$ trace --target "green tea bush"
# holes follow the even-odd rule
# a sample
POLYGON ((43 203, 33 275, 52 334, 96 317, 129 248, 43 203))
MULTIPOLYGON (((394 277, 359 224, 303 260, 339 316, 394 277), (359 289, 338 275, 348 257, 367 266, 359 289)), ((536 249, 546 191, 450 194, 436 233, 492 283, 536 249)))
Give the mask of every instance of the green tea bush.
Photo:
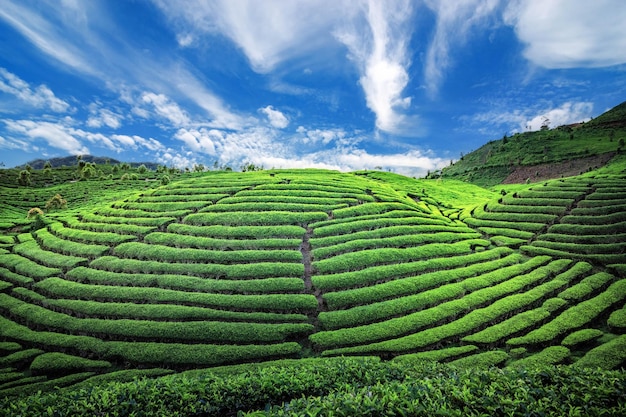
POLYGON ((311 196, 309 193, 303 192, 298 195, 293 195, 291 191, 286 193, 274 193, 269 195, 265 193, 256 193, 248 192, 248 194, 238 192, 237 196, 224 198, 218 203, 222 204, 259 203, 277 203, 298 204, 322 206, 350 205, 354 205, 358 203, 357 198, 347 198, 340 195, 335 197, 321 197, 311 196))
POLYGON ((626 221, 626 212, 618 212, 610 214, 590 216, 586 215, 566 215, 561 218, 561 222, 567 224, 590 225, 605 225, 619 223, 626 221))
POLYGON ((324 212, 305 212, 297 213, 286 211, 252 212, 254 211, 242 211, 240 212, 212 213, 202 213, 190 214, 183 219, 185 224, 195 225, 199 226, 210 225, 234 226, 241 225, 260 226, 281 225, 303 225, 328 218, 328 214, 324 212))
POLYGON ((215 264, 190 264, 135 260, 131 259, 122 259, 112 256, 103 256, 91 262, 90 267, 113 272, 135 273, 192 275, 202 277, 218 279, 254 279, 276 277, 301 277, 304 273, 304 265, 300 263, 266 262, 227 265, 215 264))
POLYGON ((484 212, 503 213, 516 213, 529 214, 533 213, 540 214, 561 215, 565 213, 567 207, 563 206, 541 206, 502 204, 488 204, 484 212))
MULTIPOLYGON (((487 220, 469 217, 464 219, 463 221, 470 226, 482 229, 486 228, 507 229, 512 229, 518 231, 532 232, 535 233, 540 231, 545 227, 545 223, 523 222, 515 222, 503 220, 487 220)), ((508 235, 505 233, 499 233, 503 235, 508 235)))
POLYGON ((36 284, 36 288, 44 293, 57 298, 69 298, 131 302, 141 302, 148 299, 155 303, 172 303, 230 309, 244 311, 279 312, 290 312, 297 313, 311 311, 317 309, 317 301, 313 295, 300 294, 231 295, 181 291, 156 288, 106 286, 83 284, 63 280, 59 278, 49 278, 36 284))
POLYGON ((603 331, 596 329, 590 328, 588 329, 583 329, 572 333, 565 337, 561 343, 563 346, 570 347, 575 347, 590 343, 600 338, 604 335, 603 331))
POLYGON ((551 222, 555 220, 557 216, 552 214, 530 213, 497 212, 482 212, 476 214, 476 218, 483 220, 511 222, 530 223, 541 223, 543 224, 551 222))
POLYGON ((434 307, 401 317, 370 325, 313 334, 308 338, 321 347, 340 346, 345 343, 362 344, 361 346, 333 349, 323 353, 328 355, 391 352, 399 353, 430 346, 448 338, 461 336, 471 330, 487 323, 502 315, 520 308, 526 301, 519 297, 513 305, 509 300, 495 302, 500 298, 517 292, 544 279, 551 274, 560 272, 571 261, 561 260, 536 269, 529 273, 511 278, 505 275, 494 273, 485 274, 476 281, 480 289, 465 295, 463 298, 441 303, 434 307), (459 319, 436 327, 429 327, 441 320, 467 312, 473 310, 459 319), (484 308, 476 310, 480 306, 489 303, 493 303, 484 308), (365 344, 376 340, 385 340, 381 342, 365 344))
POLYGON ((595 243, 591 244, 577 243, 555 242, 544 240, 537 240, 532 243, 535 246, 539 246, 544 248, 553 249, 561 251, 586 255, 589 254, 618 254, 626 251, 626 242, 623 241, 618 243, 595 243))
POLYGON ((105 370, 111 367, 110 363, 106 361, 93 360, 57 352, 46 352, 36 357, 31 364, 29 370, 35 375, 43 375, 52 374, 54 375, 71 373, 83 371, 90 371, 105 370))
POLYGON ((181 194, 176 192, 181 191, 185 192, 185 189, 179 190, 170 190, 170 193, 163 193, 162 190, 157 189, 149 195, 142 196, 138 201, 145 204, 156 203, 166 203, 170 202, 175 203, 198 203, 202 202, 206 205, 216 202, 224 198, 230 195, 225 193, 217 194, 207 194, 203 193, 187 194, 181 194))
POLYGON ((14 248, 15 253, 24 257, 35 260, 36 262, 51 268, 72 268, 86 263, 87 259, 82 257, 70 256, 48 251, 41 248, 35 240, 18 244, 14 248))
POLYGON ((109 207, 105 208, 99 208, 95 211, 95 215, 103 216, 113 218, 115 222, 140 224, 143 222, 153 222, 149 219, 157 219, 182 217, 192 212, 192 209, 165 211, 148 211, 137 209, 130 209, 112 208, 109 207))
POLYGON ((600 272, 587 277, 586 277, 576 284, 559 293, 557 296, 566 300, 575 301, 583 299, 606 285, 615 279, 614 275, 604 272, 600 272))
POLYGON ((100 256, 109 251, 109 246, 101 245, 86 244, 63 239, 56 236, 51 233, 46 229, 40 229, 34 233, 38 241, 42 248, 66 255, 82 257, 95 257, 100 256))
POLYGON ((455 243, 463 240, 480 238, 481 234, 475 232, 469 233, 457 233, 442 232, 434 234, 412 234, 382 238, 368 239, 353 239, 347 242, 335 245, 313 249, 313 257, 319 260, 346 253, 354 252, 363 250, 385 248, 412 247, 426 244, 439 243, 455 243))
POLYGON ((600 225, 602 224, 592 225, 568 224, 561 223, 552 225, 548 230, 549 233, 555 233, 577 235, 608 235, 620 233, 626 233, 626 221, 610 224, 600 225))
POLYGON ((62 313, 58 313, 33 304, 29 304, 0 293, 1 304, 14 316, 27 321, 28 323, 57 331, 112 337, 157 341, 172 340, 217 343, 227 343, 244 344, 282 342, 291 337, 304 336, 313 330, 313 325, 302 323, 249 323, 208 321, 188 321, 183 324, 176 322, 125 319, 107 320, 86 318, 80 319, 62 313))
POLYGON ((143 260, 157 259, 161 261, 177 263, 191 262, 198 263, 235 264, 263 262, 302 263, 302 254, 296 250, 245 250, 229 251, 187 248, 174 248, 174 247, 136 242, 129 242, 118 245, 114 250, 115 254, 121 257, 143 260))
POLYGON ((502 197, 502 204, 507 205, 513 205, 517 206, 521 205, 538 206, 557 206, 566 207, 570 205, 574 200, 573 198, 563 198, 565 199, 546 197, 526 197, 522 198, 518 197, 514 197, 509 194, 502 197))
POLYGON ((346 207, 349 204, 341 203, 336 203, 332 205, 323 204, 303 203, 266 202, 233 203, 223 204, 221 200, 217 204, 208 206, 202 209, 200 213, 243 212, 277 212, 282 211, 290 213, 316 213, 335 210, 346 207))
POLYGON ((377 266, 351 272, 333 273, 322 275, 316 275, 312 276, 312 281, 315 288, 327 291, 332 291, 355 287, 371 285, 380 281, 386 281, 439 270, 447 270, 471 265, 476 263, 494 260, 510 255, 513 251, 508 248, 496 248, 485 251, 459 256, 436 258, 420 261, 411 261, 400 264, 377 266))
POLYGON ((626 254, 619 253, 617 254, 606 254, 598 253, 586 254, 576 253, 544 247, 544 246, 535 245, 536 241, 531 245, 521 245, 520 250, 533 256, 546 255, 559 258, 568 258, 596 262, 605 264, 622 263, 626 263, 626 254))
POLYGON ((594 207, 577 207, 570 211, 572 215, 581 216, 589 216, 608 215, 612 214, 626 211, 626 203, 622 202, 625 200, 619 200, 623 203, 612 205, 605 205, 594 207))
MULTIPOLYGON (((118 217, 110 215, 102 215, 86 213, 81 215, 82 221, 89 223, 103 223, 114 224, 116 228, 119 225, 124 225, 147 226, 158 227, 177 220, 173 217, 118 217)), ((112 231, 116 230, 114 227, 113 229, 104 231, 112 231)))
POLYGON ((363 219, 353 220, 351 217, 349 221, 341 222, 331 221, 324 225, 314 224, 310 225, 314 230, 314 237, 320 237, 341 235, 364 231, 372 230, 392 226, 411 226, 422 225, 445 226, 449 226, 451 222, 443 220, 429 218, 415 217, 410 211, 411 217, 383 217, 371 219, 363 219))
POLYGON ((154 230, 159 226, 144 226, 128 224, 82 222, 76 221, 68 223, 72 229, 84 230, 96 233, 110 233, 126 235, 131 235, 134 239, 138 236, 147 234, 154 230))
POLYGON ((510 336, 534 326, 551 316, 549 311, 542 307, 538 308, 521 312, 505 320, 490 326, 480 331, 464 337, 461 340, 465 342, 488 345, 494 344, 501 341, 510 336))
POLYGON ((514 367, 524 369, 535 369, 544 365, 554 365, 562 363, 567 359, 568 359, 571 353, 567 347, 563 346, 550 346, 537 353, 533 354, 525 358, 517 360, 510 364, 509 367, 514 367))
POLYGON ((446 348, 426 351, 403 355, 397 356, 393 358, 393 362, 401 362, 409 364, 418 361, 433 361, 442 362, 459 356, 463 356, 477 351, 478 347, 471 345, 462 345, 464 346, 446 348))
POLYGON ((582 358, 575 362, 574 366, 582 368, 620 369, 626 360, 626 335, 621 335, 588 351, 582 358))
POLYGON ((506 361, 509 357, 508 353, 500 350, 495 350, 493 351, 489 351, 478 353, 449 362, 449 365, 457 368, 466 369, 486 368, 498 366, 506 361))
POLYGON ((226 239, 240 239, 244 240, 253 239, 267 239, 271 238, 288 239, 297 239, 301 240, 305 232, 304 228, 300 226, 283 225, 265 226, 224 226, 220 225, 206 226, 192 226, 184 224, 172 223, 166 228, 169 233, 203 237, 219 238, 226 239))
MULTIPOLYGON (((369 287, 326 293, 324 297, 329 309, 338 311, 321 312, 319 317, 321 322, 325 323, 327 317, 329 326, 332 317, 338 318, 343 315, 348 314, 359 320, 366 320, 370 311, 377 316, 387 308, 393 309, 388 315, 400 314, 396 309, 403 305, 415 310, 425 305, 436 304, 436 300, 428 301, 433 294, 426 291, 450 283, 458 283, 464 279, 473 277, 522 262, 521 256, 515 254, 504 258, 474 264, 463 267, 432 272, 394 280, 369 287), (362 307, 355 307, 349 310, 339 310, 355 305, 362 305, 362 307)), ((528 269, 539 266, 546 261, 538 258, 529 264, 528 269)))
POLYGON ((147 304, 104 302, 64 299, 48 299, 45 304, 58 310, 77 313, 82 317, 99 318, 120 318, 176 321, 177 320, 202 320, 225 321, 235 321, 257 323, 302 323, 308 320, 307 316, 303 314, 288 314, 232 311, 191 306, 164 304, 147 304))
POLYGON ((434 243, 406 249, 386 248, 366 250, 339 255, 331 258, 314 262, 313 266, 317 272, 323 274, 352 271, 378 265, 394 264, 413 261, 417 259, 423 259, 434 258, 440 256, 450 256, 461 255, 471 253, 474 246, 489 246, 489 242, 482 239, 469 239, 459 242, 447 244, 434 243))
POLYGON ((261 198, 273 201, 283 201, 287 202, 293 199, 300 198, 320 199, 327 203, 331 201, 342 200, 341 202, 353 204, 356 202, 375 202, 375 198, 367 194, 361 192, 347 191, 325 191, 314 187, 296 188, 296 187, 277 189, 269 189, 264 186, 251 190, 245 190, 238 192, 235 198, 250 199, 261 198))
POLYGON ((538 236, 538 240, 543 241, 558 242, 572 244, 581 244, 585 245, 594 244, 603 244, 618 243, 626 241, 626 233, 622 233, 607 235, 574 235, 555 233, 546 233, 538 236))
POLYGON ((461 235, 473 234, 477 233, 469 227, 449 226, 416 225, 416 226, 407 225, 405 226, 393 226, 378 228, 372 230, 368 230, 342 235, 335 235, 324 237, 317 237, 317 230, 315 235, 310 239, 311 245, 315 248, 319 248, 347 243, 354 240, 381 239, 406 235, 430 234, 445 233, 457 233, 461 235))
MULTIPOLYGON (((137 212, 141 214, 137 217, 144 217, 146 213, 144 212, 153 212, 160 213, 167 212, 182 213, 186 214, 193 210, 198 210, 208 205, 207 201, 184 201, 162 202, 148 201, 150 202, 130 202, 116 203, 112 206, 113 210, 111 212, 121 214, 113 214, 118 216, 126 214, 129 214, 129 217, 136 217, 130 215, 133 212, 137 212)), ((172 215, 170 214, 159 214, 159 217, 172 215)))
POLYGON ((298 250, 302 240, 298 239, 269 238, 261 239, 223 239, 183 235, 175 233, 170 233, 154 232, 144 237, 144 242, 155 245, 163 245, 173 247, 218 250, 254 250, 285 249, 298 250))
MULTIPOLYGON (((22 276, 27 280, 29 278, 36 280, 42 279, 47 277, 59 275, 61 272, 61 268, 53 268, 42 265, 17 254, 0 254, 0 267, 3 267, 22 276)), ((14 277, 17 281, 23 282, 23 279, 15 275, 3 275, 6 278, 14 277)))
POLYGON ((285 278, 272 278, 233 280, 202 278, 185 275, 161 274, 138 274, 106 271, 84 267, 79 267, 71 270, 65 275, 66 279, 84 283, 144 287, 157 287, 167 289, 216 293, 262 294, 267 293, 298 293, 304 291, 305 287, 301 277, 285 278))
MULTIPOLYGON (((25 326, 18 324, 0 316, 0 335, 27 343, 41 344, 53 348, 77 350, 81 352, 90 352, 105 359, 127 361, 134 364, 141 364, 151 366, 158 364, 172 366, 211 366, 281 357, 292 357, 300 353, 302 347, 297 343, 293 342, 259 345, 227 345, 139 342, 105 341, 89 336, 78 336, 46 331, 34 331, 25 326)), ((44 352, 37 350, 36 355, 44 352)), ((0 358, 0 365, 5 359, 0 358)))
POLYGON ((506 343, 512 346, 518 345, 535 344, 543 343, 554 340, 561 335, 569 331, 578 329, 588 324, 594 319, 615 304, 622 301, 626 298, 626 280, 620 280, 611 285, 606 291, 595 297, 577 304, 568 309, 551 321, 521 337, 511 339, 506 343))
POLYGON ((110 246, 114 246, 121 243, 136 240, 136 237, 127 235, 110 232, 95 232, 67 227, 65 227, 60 223, 53 223, 48 228, 53 234, 64 239, 79 242, 90 244, 98 244, 110 246))
POLYGON ((506 228, 490 227, 479 227, 478 229, 482 232, 488 235, 495 236, 503 236, 515 239, 522 239, 526 240, 530 239, 534 236, 533 232, 524 231, 520 230, 506 228))
POLYGON ((626 328, 626 308, 622 308, 611 313, 610 317, 608 318, 607 323, 610 327, 617 330, 621 332, 626 328))

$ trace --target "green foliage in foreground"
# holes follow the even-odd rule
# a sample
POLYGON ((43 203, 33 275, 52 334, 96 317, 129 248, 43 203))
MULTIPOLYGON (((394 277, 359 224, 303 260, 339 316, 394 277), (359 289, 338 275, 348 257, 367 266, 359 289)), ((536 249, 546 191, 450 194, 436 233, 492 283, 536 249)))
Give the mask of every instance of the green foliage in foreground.
POLYGON ((152 379, 140 379, 126 383, 114 382, 104 385, 32 395, 18 399, 8 398, 0 401, 0 414, 7 416, 51 415, 168 416, 198 415, 213 416, 233 415, 264 416, 360 416, 403 415, 426 416, 440 415, 455 416, 530 416, 595 415, 618 416, 626 414, 626 374, 622 372, 546 366, 531 370, 519 369, 466 369, 429 362, 382 362, 373 358, 339 358, 331 360, 304 360, 297 363, 280 362, 231 373, 195 372, 152 379))

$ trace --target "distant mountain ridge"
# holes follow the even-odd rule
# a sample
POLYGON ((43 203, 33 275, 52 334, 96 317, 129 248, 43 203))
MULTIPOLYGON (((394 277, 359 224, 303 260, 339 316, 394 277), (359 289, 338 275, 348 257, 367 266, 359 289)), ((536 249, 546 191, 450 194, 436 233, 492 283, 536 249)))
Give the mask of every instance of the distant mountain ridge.
MULTIPOLYGON (((16 167, 18 169, 22 169, 29 165, 34 169, 43 169, 47 161, 50 162, 51 166, 54 168, 66 166, 75 166, 77 163, 77 157, 73 154, 72 156, 58 157, 47 159, 37 159, 30 161, 23 165, 16 167)), ((81 155, 81 160, 91 163, 102 164, 118 164, 123 162, 113 158, 88 155, 81 155)), ((150 169, 155 169, 159 164, 152 162, 128 162, 131 166, 136 167, 143 164, 150 169)))

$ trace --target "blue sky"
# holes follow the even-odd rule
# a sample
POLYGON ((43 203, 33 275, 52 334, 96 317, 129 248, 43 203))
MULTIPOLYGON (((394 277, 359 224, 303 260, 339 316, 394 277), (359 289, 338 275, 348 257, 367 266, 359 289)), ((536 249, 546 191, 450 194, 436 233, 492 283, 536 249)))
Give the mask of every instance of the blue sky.
POLYGON ((237 168, 246 162, 270 168, 313 167, 349 170, 381 168, 416 177, 446 165, 487 142, 515 132, 538 129, 547 117, 551 127, 591 119, 626 99, 626 4, 621 0, 537 0, 515 1, 481 0, 122 0, 0 0, 0 160, 7 168, 35 159, 86 153, 132 162, 153 161, 170 166, 227 165, 237 168))

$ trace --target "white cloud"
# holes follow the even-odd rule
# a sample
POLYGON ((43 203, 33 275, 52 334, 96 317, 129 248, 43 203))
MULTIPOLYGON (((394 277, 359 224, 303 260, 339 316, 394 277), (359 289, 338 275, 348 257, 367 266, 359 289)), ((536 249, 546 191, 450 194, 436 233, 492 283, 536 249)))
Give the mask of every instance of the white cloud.
POLYGON ((163 94, 147 93, 142 94, 142 101, 147 104, 151 104, 158 115, 170 121, 173 125, 178 126, 188 125, 190 121, 185 111, 180 108, 177 104, 171 101, 168 97, 163 94))
POLYGON ((49 146, 66 151, 71 154, 89 154, 89 149, 81 143, 78 139, 68 132, 65 126, 56 123, 44 122, 39 122, 28 120, 20 120, 16 121, 10 120, 5 120, 8 130, 31 139, 40 139, 45 141, 49 146))
POLYGON ((622 0, 597 0, 592 3, 582 0, 529 0, 519 1, 510 2, 504 16, 506 23, 513 26, 518 37, 525 45, 524 56, 537 65, 548 68, 603 67, 626 63, 626 9, 622 0))
POLYGON ((350 51, 349 57, 355 62, 361 74, 359 81, 365 93, 367 106, 376 114, 376 127, 386 132, 399 133, 406 128, 407 118, 402 113, 411 103, 411 98, 401 96, 409 81, 407 69, 410 64, 408 45, 411 33, 409 22, 413 13, 411 2, 404 0, 385 2, 370 0, 364 6, 365 28, 354 25, 344 27, 335 31, 335 35, 350 51))
POLYGON ((198 130, 194 129, 190 129, 188 130, 183 128, 178 131, 173 137, 185 143, 187 147, 195 152, 199 152, 210 155, 216 155, 216 149, 215 142, 223 141, 223 132, 213 129, 208 130, 204 128, 198 130))
MULTIPOLYGON (((61 29, 46 18, 54 14, 60 14, 59 19, 64 20, 63 15, 68 9, 59 6, 54 3, 47 4, 38 1, 36 10, 11 1, 4 1, 0 9, 0 18, 6 22, 19 32, 44 53, 72 68, 91 75, 97 74, 97 70, 93 67, 77 45, 67 41, 68 37, 61 29)), ((77 35, 76 29, 84 27, 75 20, 65 19, 66 27, 72 28, 72 39, 79 39, 83 41, 87 38, 77 35)), ((77 12, 74 16, 81 14, 77 12)))
MULTIPOLYGON (((345 130, 339 128, 337 129, 307 129, 302 126, 298 126, 297 132, 303 135, 302 142, 307 145, 316 144, 328 145, 334 141, 343 145, 343 139, 347 138, 347 134, 345 130)), ((349 138, 350 144, 356 144, 360 139, 349 138)))
POLYGON ((89 106, 90 115, 86 123, 90 127, 99 128, 103 126, 109 127, 113 129, 117 129, 121 127, 121 120, 125 117, 108 109, 103 108, 99 108, 97 104, 93 103, 89 106))
POLYGON ((123 145, 127 148, 129 147, 135 150, 139 148, 145 148, 151 151, 155 151, 162 150, 165 148, 160 142, 152 138, 146 139, 140 136, 136 135, 131 136, 127 135, 113 135, 109 138, 123 145))
POLYGON ((590 120, 593 108, 593 103, 589 102, 567 102, 556 108, 546 110, 526 121, 526 126, 532 131, 539 130, 544 123, 549 123, 550 128, 559 126, 569 124, 590 120))
POLYGON ((573 102, 569 101, 562 104, 561 106, 544 109, 518 109, 506 112, 501 112, 493 111, 474 115, 471 119, 474 124, 484 124, 492 126, 505 125, 514 132, 533 131, 540 130, 542 125, 548 121, 550 129, 558 126, 581 122, 590 120, 593 108, 593 103, 589 102, 573 102))
POLYGON ((0 91, 11 94, 15 96, 22 101, 34 107, 48 109, 57 112, 65 112, 69 110, 70 106, 67 102, 57 98, 53 92, 45 85, 40 85, 33 90, 29 84, 14 74, 0 67, 0 91))
MULTIPOLYGON (((147 54, 145 49, 134 48, 132 43, 119 37, 126 30, 118 26, 102 2, 66 1, 61 8, 54 2, 37 2, 36 6, 26 6, 9 0, 4 2, 0 8, 0 18, 13 27, 42 52, 78 73, 97 78, 110 90, 127 96, 130 89, 135 95, 138 91, 152 91, 157 95, 163 95, 172 100, 193 102, 213 118, 212 124, 219 127, 238 128, 244 124, 241 117, 231 112, 219 97, 212 93, 200 79, 185 67, 189 65, 176 56, 147 54)), ((159 107, 163 117, 178 125, 189 115, 176 114, 175 109, 159 107)), ((192 39, 183 35, 179 40, 181 47, 192 39)), ((137 106, 132 112, 146 116, 146 111, 137 106)), ((188 36, 193 36, 192 31, 187 31, 188 36)), ((206 119, 206 115, 201 115, 202 120, 206 119)), ((178 6, 192 11, 186 7, 178 6)))
POLYGON ((289 124, 289 120, 283 113, 275 109, 270 105, 267 106, 258 110, 266 115, 268 119, 271 126, 281 129, 286 128, 289 124))
POLYGON ((85 142, 120 153, 129 149, 135 150, 144 149, 151 151, 160 151, 166 148, 160 142, 152 138, 147 139, 137 135, 130 136, 126 135, 114 135, 108 136, 101 133, 86 131, 72 126, 76 122, 69 117, 56 122, 25 120, 3 120, 9 133, 13 136, 5 141, 23 149, 28 149, 27 141, 31 148, 36 146, 35 141, 43 140, 48 146, 65 151, 71 154, 90 154, 90 149, 86 146, 85 142))
POLYGON ((426 5, 436 14, 436 27, 433 39, 428 49, 424 68, 426 88, 431 95, 436 94, 447 69, 452 63, 450 52, 451 47, 455 44, 462 46, 467 40, 470 30, 474 27, 484 22, 486 18, 492 14, 500 0, 427 0, 426 5))
POLYGON ((241 48, 255 71, 263 73, 269 72, 282 62, 298 56, 307 56, 310 51, 318 51, 332 39, 330 33, 333 23, 345 15, 343 11, 350 2, 342 0, 301 0, 296 2, 277 0, 217 0, 209 2, 198 0, 186 1, 152 0, 179 30, 179 39, 195 34, 200 36, 209 33, 223 33, 241 48))
POLYGON ((261 155, 251 160, 253 163, 269 168, 303 168, 307 167, 336 170, 346 172, 367 169, 376 169, 389 170, 401 174, 411 176, 423 176, 429 171, 441 168, 447 165, 449 161, 434 157, 430 157, 415 150, 406 153, 386 154, 372 154, 362 149, 346 150, 339 152, 335 149, 288 157, 269 155, 261 155))

